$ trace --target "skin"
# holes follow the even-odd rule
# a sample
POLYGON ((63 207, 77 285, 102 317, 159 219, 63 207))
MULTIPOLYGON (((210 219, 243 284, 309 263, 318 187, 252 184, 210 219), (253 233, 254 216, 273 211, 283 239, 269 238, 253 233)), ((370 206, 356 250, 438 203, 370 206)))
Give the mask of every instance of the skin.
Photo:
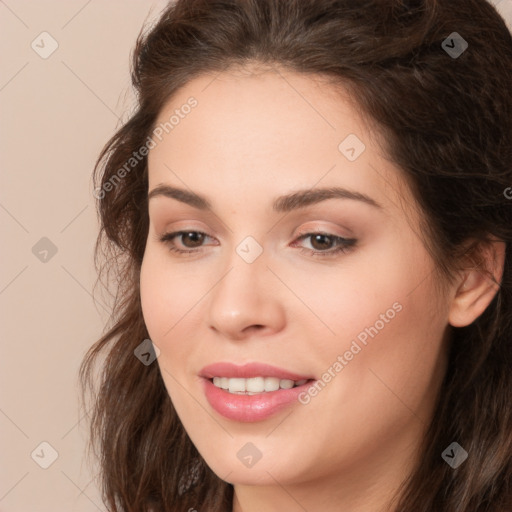
POLYGON ((485 309, 496 290, 476 272, 461 273, 448 287, 440 287, 434 264, 418 234, 419 214, 399 169, 386 159, 379 144, 379 134, 364 121, 346 95, 312 77, 284 71, 245 72, 230 70, 214 76, 201 76, 188 83, 166 104, 157 122, 164 122, 192 96, 199 102, 149 153, 149 191, 164 183, 206 196, 212 208, 204 211, 160 194, 149 201, 150 226, 140 279, 143 314, 151 338, 161 352, 157 360, 169 395, 189 436, 212 470, 235 487, 234 511, 327 511, 376 512, 393 510, 391 498, 417 461, 419 445, 432 412, 445 368, 450 325, 467 325, 485 309), (206 401, 198 374, 205 365, 221 361, 267 363, 319 379, 350 347, 353 340, 397 303, 402 308, 307 405, 297 403, 262 422, 240 423, 221 417, 206 401), (381 208, 353 199, 331 199, 285 214, 272 211, 274 198, 299 190, 333 186, 343 187, 370 196, 381 208), (312 256, 307 249, 327 252, 337 245, 329 238, 317 244, 312 236, 298 241, 298 235, 317 231, 357 240, 356 245, 331 257, 312 256), (356 134, 367 149, 352 163, 338 150, 338 144, 350 134, 356 134), (245 262, 235 250, 248 235, 256 239, 264 252, 252 263, 245 262), (246 468, 236 454, 249 441, 263 454, 254 467, 246 468), (186 236, 162 243, 162 234, 180 230, 206 232, 202 247, 186 236), (169 251, 172 246, 197 252, 183 255, 169 251))

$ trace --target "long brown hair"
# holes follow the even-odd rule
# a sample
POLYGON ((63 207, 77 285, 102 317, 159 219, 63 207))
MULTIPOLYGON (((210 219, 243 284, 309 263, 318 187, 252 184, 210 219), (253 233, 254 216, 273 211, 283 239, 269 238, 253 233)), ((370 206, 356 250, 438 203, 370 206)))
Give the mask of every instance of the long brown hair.
POLYGON ((212 473, 187 436, 166 391, 157 363, 145 367, 134 355, 134 350, 148 335, 142 314, 138 278, 148 232, 147 157, 131 161, 132 154, 147 143, 161 109, 174 93, 194 77, 252 63, 284 68, 300 73, 323 76, 349 91, 364 115, 378 126, 385 139, 387 156, 402 169, 421 209, 427 246, 443 275, 453 275, 462 248, 479 247, 494 237, 508 244, 501 287, 485 312, 468 327, 452 329, 449 362, 436 409, 424 443, 420 463, 400 491, 396 512, 511 512, 512 504, 512 202, 512 36, 493 6, 484 0, 179 0, 168 5, 155 24, 140 32, 133 56, 132 81, 138 97, 137 109, 125 125, 112 137, 99 156, 94 175, 101 227, 96 246, 98 271, 106 287, 114 277, 114 310, 105 333, 84 358, 80 373, 84 396, 92 400, 91 436, 102 470, 102 489, 105 502, 111 511, 188 511, 191 507, 216 512, 231 511, 234 488, 212 473), (440 458, 443 451, 455 439, 470 454, 466 462, 454 470, 440 458), (101 358, 100 374, 94 373, 101 358), (461 46, 461 36, 469 46, 461 46))

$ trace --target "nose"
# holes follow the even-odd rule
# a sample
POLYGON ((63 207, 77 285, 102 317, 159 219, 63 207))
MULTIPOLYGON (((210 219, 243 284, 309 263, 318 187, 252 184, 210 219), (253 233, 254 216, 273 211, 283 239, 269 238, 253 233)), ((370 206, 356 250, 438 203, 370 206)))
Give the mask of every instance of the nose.
POLYGON ((251 263, 247 263, 235 254, 228 271, 214 287, 209 295, 208 314, 207 320, 209 327, 226 338, 233 340, 242 340, 256 334, 263 336, 278 332, 284 328, 286 319, 283 299, 283 286, 267 266, 267 262, 263 255, 251 263))

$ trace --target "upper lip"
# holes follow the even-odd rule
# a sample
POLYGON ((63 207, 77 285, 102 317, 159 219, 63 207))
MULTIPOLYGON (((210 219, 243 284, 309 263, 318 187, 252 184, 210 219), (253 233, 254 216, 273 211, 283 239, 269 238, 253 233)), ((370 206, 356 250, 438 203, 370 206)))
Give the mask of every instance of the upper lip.
POLYGON ((205 366, 200 372, 200 376, 209 379, 216 377, 239 378, 268 377, 273 377, 281 379, 287 379, 296 381, 303 380, 311 380, 313 377, 306 375, 302 375, 274 366, 262 363, 253 362, 241 365, 237 365, 229 362, 218 362, 205 366))

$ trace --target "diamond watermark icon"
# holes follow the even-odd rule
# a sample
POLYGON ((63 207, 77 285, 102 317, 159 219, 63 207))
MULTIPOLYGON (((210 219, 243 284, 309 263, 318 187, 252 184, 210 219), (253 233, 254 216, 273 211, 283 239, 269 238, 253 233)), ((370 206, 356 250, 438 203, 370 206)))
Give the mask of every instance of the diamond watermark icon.
POLYGON ((31 44, 31 48, 43 59, 47 59, 57 50, 59 46, 57 41, 47 32, 43 31, 33 40, 31 44))
POLYGON ((32 248, 32 252, 42 263, 46 263, 58 252, 57 246, 50 240, 46 237, 42 237, 32 248))
POLYGON ((252 443, 248 441, 237 453, 237 457, 246 467, 251 468, 262 458, 262 452, 252 443))
POLYGON ((444 461, 448 464, 454 469, 458 467, 468 458, 468 454, 457 442, 453 442, 445 449, 441 455, 444 461))
POLYGON ((453 59, 457 59, 469 46, 467 42, 460 34, 456 32, 452 32, 442 43, 442 47, 453 59))
POLYGON ((134 351, 134 355, 146 366, 148 366, 154 362, 160 355, 160 350, 150 339, 146 339, 138 345, 134 351))
POLYGON ((32 452, 30 457, 43 469, 47 469, 56 461, 58 457, 58 453, 48 442, 44 441, 39 444, 32 452))
POLYGON ((262 254, 263 250, 262 246, 251 236, 248 236, 237 246, 236 251, 239 256, 247 263, 252 263, 262 254))
POLYGON ((338 150, 351 162, 355 161, 366 149, 365 144, 354 134, 349 134, 338 146, 338 150))

